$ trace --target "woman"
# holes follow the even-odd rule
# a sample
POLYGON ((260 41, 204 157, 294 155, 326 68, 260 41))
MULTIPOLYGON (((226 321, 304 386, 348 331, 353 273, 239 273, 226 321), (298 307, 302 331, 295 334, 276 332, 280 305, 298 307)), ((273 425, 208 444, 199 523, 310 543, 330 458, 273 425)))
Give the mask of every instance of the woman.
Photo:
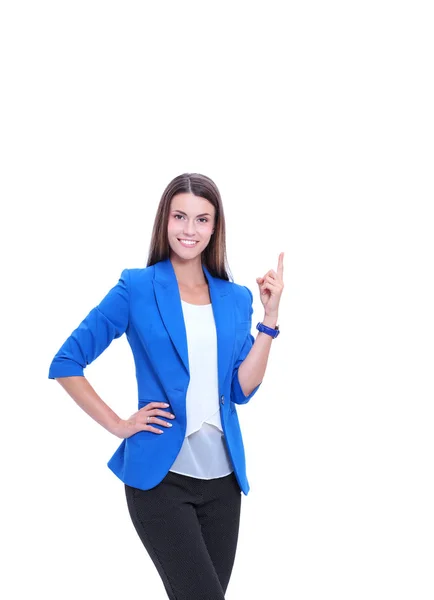
POLYGON ((234 562, 239 528, 241 494, 249 491, 243 446, 236 405, 247 403, 256 392, 263 378, 272 340, 279 332, 277 325, 279 303, 283 287, 283 253, 279 257, 277 271, 271 270, 256 280, 265 313, 256 338, 251 335, 252 295, 249 289, 231 282, 226 268, 225 223, 220 193, 212 180, 200 174, 185 174, 175 178, 164 191, 156 214, 147 268, 124 269, 118 282, 66 340, 50 364, 49 377, 57 380, 78 405, 107 430, 123 440, 107 465, 124 483, 128 507, 133 524, 160 575, 169 598, 179 600, 219 600, 224 598, 234 562), (106 405, 83 375, 83 369, 124 332, 127 336, 134 357, 138 387, 138 412, 123 420, 106 405))

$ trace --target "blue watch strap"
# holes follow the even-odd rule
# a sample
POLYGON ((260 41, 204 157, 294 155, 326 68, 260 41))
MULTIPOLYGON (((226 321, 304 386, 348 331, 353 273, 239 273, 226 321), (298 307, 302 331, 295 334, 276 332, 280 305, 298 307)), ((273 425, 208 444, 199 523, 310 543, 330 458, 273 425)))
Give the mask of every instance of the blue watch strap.
POLYGON ((273 338, 276 338, 280 333, 279 327, 277 325, 275 329, 268 327, 263 324, 259 322, 256 326, 256 329, 261 332, 265 333, 273 338))

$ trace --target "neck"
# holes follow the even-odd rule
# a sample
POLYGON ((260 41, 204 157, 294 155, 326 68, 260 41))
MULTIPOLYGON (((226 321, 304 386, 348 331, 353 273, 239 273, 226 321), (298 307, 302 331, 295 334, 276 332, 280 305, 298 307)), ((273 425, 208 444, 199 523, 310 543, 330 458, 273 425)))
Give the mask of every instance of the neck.
POLYGON ((208 283, 202 268, 201 258, 199 255, 197 258, 186 261, 179 260, 179 257, 172 257, 170 258, 178 283, 186 287, 197 287, 208 283))

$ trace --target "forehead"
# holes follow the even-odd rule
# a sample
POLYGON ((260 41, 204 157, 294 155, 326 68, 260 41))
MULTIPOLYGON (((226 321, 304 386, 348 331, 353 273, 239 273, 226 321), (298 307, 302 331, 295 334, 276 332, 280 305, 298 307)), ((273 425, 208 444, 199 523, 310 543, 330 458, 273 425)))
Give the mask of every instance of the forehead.
POLYGON ((171 210, 179 210, 188 214, 202 214, 207 213, 214 216, 215 211, 214 206, 205 198, 189 193, 179 193, 172 198, 171 205, 171 210))

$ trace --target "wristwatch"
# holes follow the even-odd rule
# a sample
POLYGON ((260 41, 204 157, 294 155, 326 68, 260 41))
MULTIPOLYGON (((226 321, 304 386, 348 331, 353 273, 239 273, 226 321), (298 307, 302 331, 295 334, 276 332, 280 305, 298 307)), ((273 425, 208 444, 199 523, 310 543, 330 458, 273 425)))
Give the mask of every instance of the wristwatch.
POLYGON ((266 326, 260 322, 255 326, 257 330, 271 336, 272 338, 276 338, 280 333, 279 327, 277 325, 274 329, 266 326))

